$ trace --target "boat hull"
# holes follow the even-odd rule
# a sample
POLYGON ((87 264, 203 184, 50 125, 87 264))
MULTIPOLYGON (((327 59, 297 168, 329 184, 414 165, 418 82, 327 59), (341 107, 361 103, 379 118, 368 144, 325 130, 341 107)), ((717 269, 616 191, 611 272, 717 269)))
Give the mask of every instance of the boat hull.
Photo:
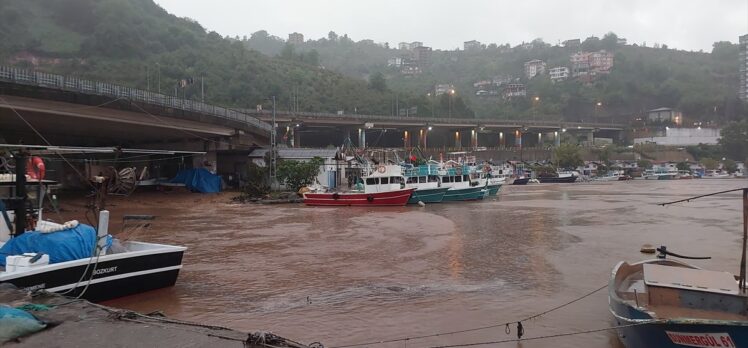
POLYGON ((52 292, 64 293, 68 296, 78 296, 85 290, 81 298, 94 302, 98 302, 175 285, 178 276, 185 247, 170 247, 171 250, 162 251, 113 254, 101 256, 98 261, 89 258, 38 267, 26 272, 16 272, 4 274, 0 278, 0 283, 10 283, 21 289, 32 290, 44 290, 52 292))
POLYGON ((416 189, 411 196, 407 203, 410 204, 417 204, 418 202, 429 203, 437 203, 442 202, 444 196, 449 189, 450 188, 443 188, 439 187, 441 188, 416 189))
POLYGON ((576 181, 578 177, 576 176, 569 176, 565 177, 538 177, 539 182, 542 183, 572 183, 576 181))
POLYGON ((408 201, 415 190, 414 188, 374 193, 304 193, 304 204, 311 206, 404 206, 408 201))
POLYGON ((501 188, 502 185, 500 184, 488 184, 486 188, 488 191, 488 196, 496 196, 499 192, 501 188))
POLYGON ((512 183, 512 185, 527 185, 530 179, 529 177, 525 178, 515 178, 512 183))
POLYGON ((609 309, 613 316, 619 339, 628 348, 713 347, 748 347, 748 321, 687 318, 672 318, 664 320, 653 317, 647 309, 627 302, 616 294, 616 277, 623 263, 620 263, 613 271, 608 287, 609 309))
POLYGON ((469 187, 471 188, 453 189, 449 189, 444 196, 443 200, 444 202, 451 201, 466 201, 479 200, 483 199, 486 195, 487 191, 482 187, 469 187))

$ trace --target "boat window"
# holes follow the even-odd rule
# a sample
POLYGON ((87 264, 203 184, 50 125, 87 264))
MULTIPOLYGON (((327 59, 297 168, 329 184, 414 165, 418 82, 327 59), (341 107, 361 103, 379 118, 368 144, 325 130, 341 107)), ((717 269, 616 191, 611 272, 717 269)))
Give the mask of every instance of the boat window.
POLYGON ((443 178, 442 176, 442 180, 444 183, 448 183, 452 182, 452 177, 448 176, 444 176, 443 178))
POLYGON ((438 182, 438 176, 430 175, 427 177, 428 181, 429 182, 438 182))
POLYGON ((469 175, 464 175, 463 177, 463 181, 469 181, 470 179, 469 180, 469 175))
POLYGON ((377 185, 378 183, 378 178, 367 178, 366 180, 366 184, 369 185, 377 185))
POLYGON ((425 183, 427 182, 427 178, 426 176, 422 176, 420 177, 419 178, 419 183, 425 183))
POLYGON ((403 183, 402 182, 402 178, 400 177, 391 177, 390 179, 390 183, 395 184, 403 183))
POLYGON ((503 170, 500 169, 499 172, 500 175, 503 174, 503 170))
POLYGON ((387 177, 382 177, 381 180, 381 184, 384 185, 389 184, 389 178, 387 177))
POLYGON ((408 177, 407 179, 407 183, 409 184, 413 183, 417 183, 417 179, 419 178, 416 177, 408 177))
POLYGON ((462 176, 455 176, 454 178, 454 182, 462 182, 462 176))

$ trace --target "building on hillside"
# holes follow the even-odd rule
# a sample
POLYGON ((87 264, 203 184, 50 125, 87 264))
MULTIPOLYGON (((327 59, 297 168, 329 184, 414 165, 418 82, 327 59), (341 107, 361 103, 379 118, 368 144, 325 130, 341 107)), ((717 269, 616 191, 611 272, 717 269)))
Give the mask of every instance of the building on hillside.
POLYGON ((288 35, 288 39, 287 43, 296 45, 303 44, 304 42, 304 35, 300 33, 296 32, 295 32, 288 35))
POLYGON ((601 50, 596 52, 578 52, 571 55, 570 60, 572 66, 571 73, 573 77, 592 78, 600 74, 605 74, 609 73, 613 66, 614 58, 613 54, 604 50, 601 50))
POLYGON ((538 75, 544 74, 546 69, 546 63, 541 60, 535 59, 524 63, 525 74, 528 79, 531 79, 538 75))
POLYGON ((627 45, 627 39, 625 38, 620 38, 620 36, 617 40, 617 44, 622 46, 627 45))
POLYGON ((450 84, 438 84, 434 86, 434 94, 437 96, 448 93, 453 94, 454 94, 455 90, 454 85, 450 84))
POLYGON ((579 39, 569 39, 571 40, 566 40, 562 42, 563 46, 569 48, 576 48, 580 46, 581 46, 581 40, 579 39))
POLYGON ((470 40, 472 41, 468 41, 464 42, 464 46, 463 46, 465 51, 478 50, 480 50, 482 47, 481 43, 479 41, 475 40, 470 40))
POLYGON ((503 86, 502 91, 501 89, 501 94, 504 99, 510 99, 518 97, 526 97, 527 94, 525 85, 520 83, 511 83, 503 86))
POLYGON ((647 119, 651 122, 664 123, 670 123, 676 125, 682 125, 683 119, 681 112, 671 108, 664 108, 659 108, 648 111, 647 115, 647 119))
POLYGON ((424 46, 422 42, 416 41, 408 43, 409 42, 400 42, 397 47, 401 50, 407 50, 409 51, 415 49, 415 48, 424 46))
POLYGON ((748 34, 739 37, 739 75, 740 79, 739 90, 739 97, 744 101, 748 102, 748 34))
POLYGON ((404 59, 399 57, 395 57, 393 58, 389 58, 387 63, 388 67, 400 67, 403 65, 404 59))
POLYGON ((421 67, 429 64, 431 59, 432 47, 417 46, 417 47, 412 48, 413 58, 414 62, 421 67))
POLYGON ((420 67, 412 61, 408 60, 403 60, 403 63, 400 69, 400 73, 403 75, 410 76, 417 75, 421 74, 422 71, 420 67))
POLYGON ((549 70, 549 72, 550 78, 553 83, 558 82, 566 80, 569 76, 570 70, 566 67, 555 67, 549 70))
POLYGON ((612 53, 604 50, 599 51, 590 53, 589 58, 589 63, 591 71, 598 73, 609 73, 612 68, 614 58, 612 53))

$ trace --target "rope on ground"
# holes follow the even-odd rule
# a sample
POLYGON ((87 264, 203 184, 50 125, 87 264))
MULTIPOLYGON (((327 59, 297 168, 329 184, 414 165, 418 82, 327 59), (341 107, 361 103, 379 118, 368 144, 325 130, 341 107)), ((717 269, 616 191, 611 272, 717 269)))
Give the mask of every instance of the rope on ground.
MULTIPOLYGON (((489 325, 474 328, 470 328, 461 330, 435 333, 426 335, 407 337, 392 339, 366 342, 353 344, 334 346, 329 348, 344 348, 357 347, 361 346, 379 344, 399 342, 444 336, 483 330, 500 327, 504 327, 508 328, 509 325, 517 323, 520 328, 522 322, 537 318, 570 305, 588 297, 607 287, 607 284, 598 288, 572 300, 537 314, 525 318, 521 320, 489 325)), ((524 335, 524 330, 521 331, 524 335)))
POLYGON ((485 345, 505 343, 525 341, 545 339, 562 337, 585 334, 608 331, 643 325, 661 323, 665 320, 650 320, 652 321, 641 322, 632 324, 613 326, 604 328, 570 332, 533 337, 501 340, 467 343, 436 346, 432 346, 429 348, 447 348, 464 347, 485 345))

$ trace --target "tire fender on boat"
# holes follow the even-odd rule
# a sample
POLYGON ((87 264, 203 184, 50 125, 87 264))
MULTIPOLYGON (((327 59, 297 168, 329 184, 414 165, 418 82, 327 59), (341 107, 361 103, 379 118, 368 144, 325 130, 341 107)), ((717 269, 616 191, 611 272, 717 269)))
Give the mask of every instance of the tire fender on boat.
POLYGON ((341 196, 337 193, 333 193, 332 197, 334 200, 338 200, 340 197, 341 196))
POLYGON ((374 200, 374 196, 372 195, 368 195, 367 197, 367 201, 369 202, 373 202, 374 200))

